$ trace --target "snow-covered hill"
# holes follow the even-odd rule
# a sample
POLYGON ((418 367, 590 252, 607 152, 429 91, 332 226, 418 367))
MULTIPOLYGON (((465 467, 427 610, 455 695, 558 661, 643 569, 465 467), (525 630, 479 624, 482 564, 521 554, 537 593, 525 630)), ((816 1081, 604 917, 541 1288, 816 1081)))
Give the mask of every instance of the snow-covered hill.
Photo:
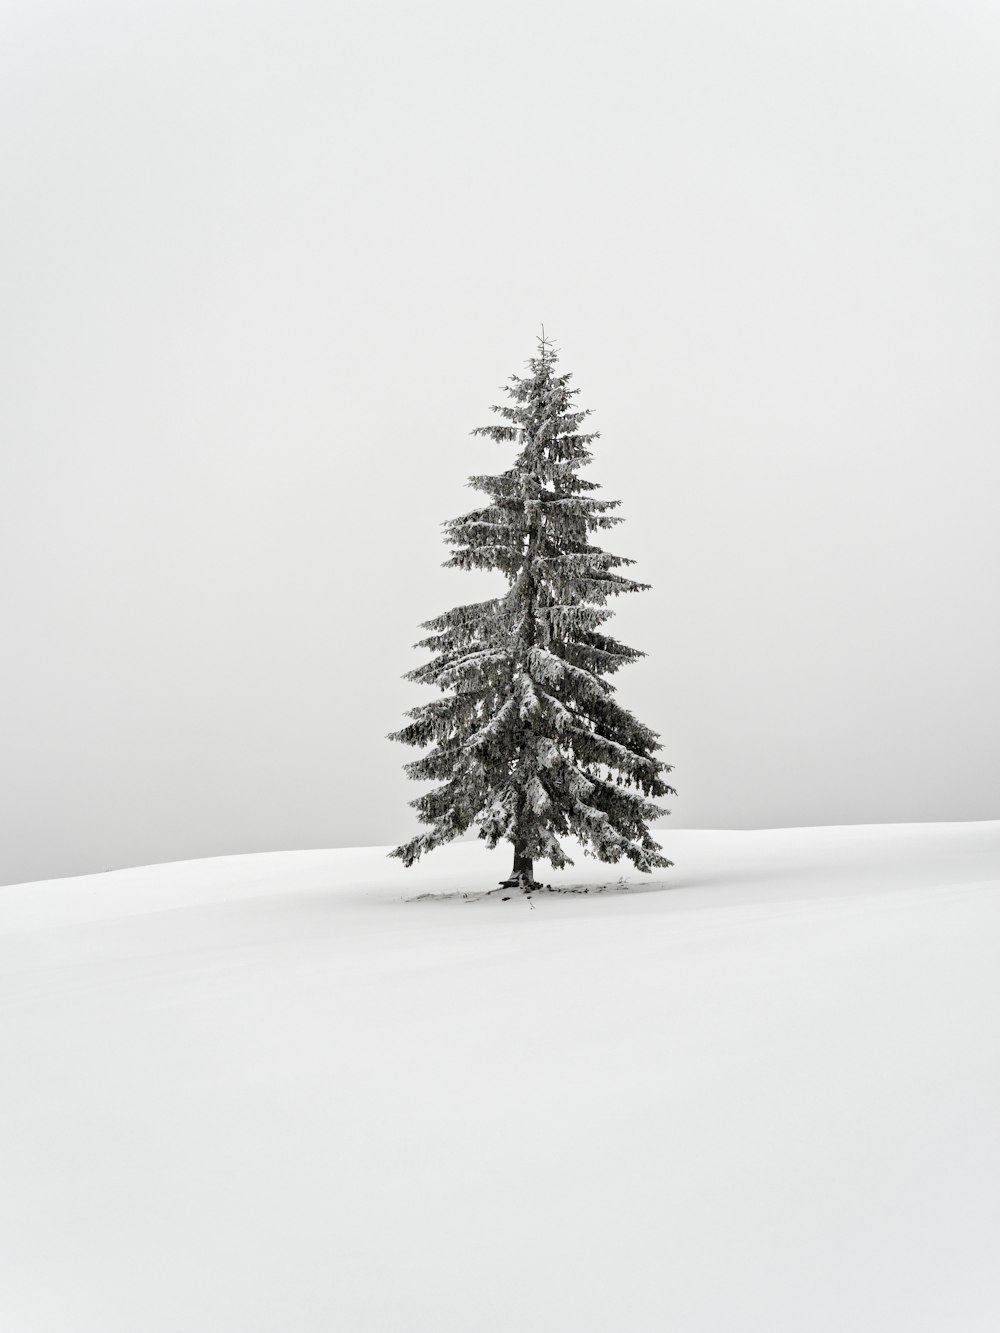
POLYGON ((0 1329, 5 1333, 851 1333, 996 1333, 1000 1315, 1000 822, 748 832, 665 832, 674 868, 655 880, 585 860, 549 882, 608 887, 607 893, 465 898, 501 879, 510 861, 473 843, 444 848, 408 872, 377 848, 230 857, 0 888, 0 1329))

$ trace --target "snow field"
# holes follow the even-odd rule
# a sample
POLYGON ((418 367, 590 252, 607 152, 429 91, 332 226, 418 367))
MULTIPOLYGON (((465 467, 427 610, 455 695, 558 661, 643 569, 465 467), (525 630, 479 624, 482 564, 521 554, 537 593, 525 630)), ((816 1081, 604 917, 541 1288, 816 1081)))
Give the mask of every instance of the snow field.
POLYGON ((0 1322, 5 1333, 669 1333, 995 1332, 1000 1320, 1000 822, 746 832, 660 831, 674 868, 652 879, 590 861, 544 879, 554 885, 609 885, 603 894, 406 901, 426 892, 456 895, 496 886, 510 859, 474 843, 444 847, 408 871, 377 848, 227 857, 0 889, 0 1322))

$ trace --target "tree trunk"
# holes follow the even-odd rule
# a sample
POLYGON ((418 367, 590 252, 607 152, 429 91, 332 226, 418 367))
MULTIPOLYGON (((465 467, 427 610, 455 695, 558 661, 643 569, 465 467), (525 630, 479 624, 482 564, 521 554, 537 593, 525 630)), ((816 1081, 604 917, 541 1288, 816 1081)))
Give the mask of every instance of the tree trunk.
POLYGON ((500 882, 502 887, 530 887, 534 885, 533 874, 533 862, 531 857, 524 852, 522 843, 516 842, 514 848, 513 869, 508 879, 500 882))
POLYGON ((531 858, 522 852, 515 846, 512 874, 512 878, 516 881, 523 875, 526 883, 530 885, 533 881, 533 863, 531 858))

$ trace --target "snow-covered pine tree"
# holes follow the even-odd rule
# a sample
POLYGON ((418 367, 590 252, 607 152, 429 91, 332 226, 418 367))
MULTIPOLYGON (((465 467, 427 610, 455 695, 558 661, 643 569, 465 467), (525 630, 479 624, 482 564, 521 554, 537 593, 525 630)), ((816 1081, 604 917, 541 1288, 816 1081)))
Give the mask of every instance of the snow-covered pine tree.
POLYGON ((511 401, 494 409, 501 421, 471 432, 518 448, 512 467, 496 476, 476 475, 468 483, 488 496, 489 503, 445 524, 446 541, 456 549, 445 566, 500 571, 510 584, 505 595, 454 609, 421 626, 431 633, 416 646, 431 650, 433 659, 404 678, 439 687, 445 694, 406 713, 411 721, 389 738, 432 749, 404 767, 411 778, 441 783, 411 802, 429 829, 391 852, 409 866, 422 854, 476 827, 491 848, 506 839, 514 845, 511 885, 533 886, 533 861, 544 857, 557 869, 572 864, 558 839, 573 834, 587 852, 608 863, 627 857, 641 872, 671 865, 649 832, 646 821, 667 813, 649 799, 675 793, 661 778, 671 767, 655 758, 659 737, 617 702, 607 677, 643 654, 599 630, 612 615, 607 598, 648 588, 614 571, 634 562, 608 553, 590 542, 590 534, 623 521, 609 512, 621 503, 592 497, 599 486, 578 474, 593 459, 589 447, 599 434, 579 429, 590 411, 576 408, 570 374, 556 373, 557 352, 543 332, 526 376, 512 376, 504 390, 511 401))

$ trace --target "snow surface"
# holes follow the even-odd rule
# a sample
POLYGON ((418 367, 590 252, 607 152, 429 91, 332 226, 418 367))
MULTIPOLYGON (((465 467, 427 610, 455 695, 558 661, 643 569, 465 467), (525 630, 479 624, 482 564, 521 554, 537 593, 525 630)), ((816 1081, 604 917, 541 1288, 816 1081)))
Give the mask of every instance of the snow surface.
POLYGON ((227 857, 0 888, 0 1330, 4 1333, 738 1333, 997 1332, 1000 1317, 1000 822, 663 834, 675 868, 653 878, 583 860, 550 883, 611 887, 604 893, 405 901, 421 893, 460 894, 494 886, 510 862, 475 843, 442 848, 409 872, 378 848, 227 857))

